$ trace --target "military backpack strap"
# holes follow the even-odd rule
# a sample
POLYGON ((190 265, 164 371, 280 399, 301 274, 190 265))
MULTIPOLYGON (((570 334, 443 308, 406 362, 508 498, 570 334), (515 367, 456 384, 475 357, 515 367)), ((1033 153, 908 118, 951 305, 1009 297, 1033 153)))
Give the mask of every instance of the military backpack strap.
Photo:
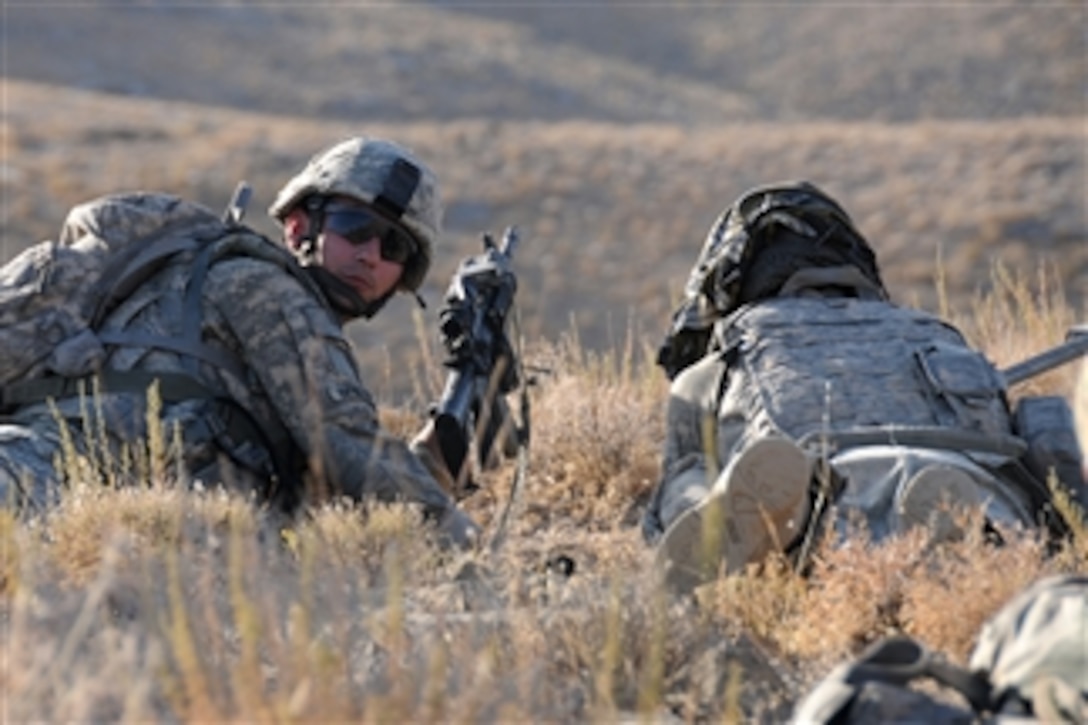
MULTIPOLYGON (((215 439, 226 438, 225 450, 247 450, 250 444, 268 452, 272 459, 275 476, 282 481, 294 480, 296 466, 291 454, 295 446, 285 428, 279 425, 260 425, 230 397, 216 394, 195 378, 185 373, 155 372, 143 370, 120 371, 106 370, 96 375, 79 378, 50 377, 16 383, 2 389, 3 409, 75 397, 115 393, 146 395, 153 384, 158 386, 158 394, 163 402, 173 403, 191 400, 208 400, 215 403, 219 421, 205 421, 215 439)), ((240 462, 253 470, 262 468, 257 458, 252 456, 240 462)))
POLYGON ((134 256, 116 261, 103 274, 103 280, 111 280, 110 288, 102 293, 98 307, 89 324, 103 343, 116 346, 144 347, 172 351, 182 355, 190 372, 196 375, 196 360, 203 361, 217 368, 224 369, 240 377, 244 372, 243 366, 229 353, 206 344, 202 337, 202 323, 201 296, 204 279, 216 248, 216 242, 236 231, 217 221, 191 229, 191 223, 177 223, 157 232, 146 244, 133 246, 140 251, 134 256), (176 255, 197 251, 185 294, 181 336, 169 337, 140 330, 100 330, 101 325, 110 312, 176 255))
POLYGON ((164 402, 176 402, 188 399, 214 397, 207 388, 189 375, 177 373, 155 373, 140 370, 126 371, 103 371, 97 375, 80 378, 50 377, 14 383, 3 388, 3 400, 5 407, 36 404, 51 399, 58 400, 66 398, 92 395, 96 392, 101 394, 116 393, 133 393, 146 394, 150 386, 157 382, 159 386, 159 394, 164 402))
POLYGON ((112 260, 102 271, 97 305, 89 320, 89 327, 97 329, 118 304, 129 297, 140 285, 151 277, 177 254, 193 251, 223 236, 227 228, 213 224, 200 224, 194 230, 192 220, 178 220, 158 230, 141 240, 130 243, 125 253, 112 260))
MULTIPOLYGON (((103 330, 97 333, 102 342, 110 345, 144 347, 168 351, 182 355, 186 368, 190 373, 198 374, 197 361, 203 361, 212 366, 233 373, 236 378, 245 378, 245 368, 235 356, 205 342, 202 335, 203 316, 201 296, 206 277, 217 247, 214 236, 202 243, 203 247, 193 262, 186 287, 182 315, 182 333, 174 337, 154 334, 143 330, 103 330)), ((222 236, 227 234, 224 229, 222 236)))

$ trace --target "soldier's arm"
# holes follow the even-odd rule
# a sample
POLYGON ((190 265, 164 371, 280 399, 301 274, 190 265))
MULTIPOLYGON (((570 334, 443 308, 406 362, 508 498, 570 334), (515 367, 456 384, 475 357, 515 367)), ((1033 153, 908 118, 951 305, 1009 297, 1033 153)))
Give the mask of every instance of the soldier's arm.
POLYGON ((356 499, 371 497, 384 501, 403 500, 419 503, 435 515, 452 507, 452 501, 402 440, 389 436, 379 425, 375 403, 361 380, 352 349, 332 315, 300 281, 271 264, 254 260, 233 260, 215 265, 205 287, 235 336, 243 359, 287 430, 310 462, 310 470, 338 492, 356 499))

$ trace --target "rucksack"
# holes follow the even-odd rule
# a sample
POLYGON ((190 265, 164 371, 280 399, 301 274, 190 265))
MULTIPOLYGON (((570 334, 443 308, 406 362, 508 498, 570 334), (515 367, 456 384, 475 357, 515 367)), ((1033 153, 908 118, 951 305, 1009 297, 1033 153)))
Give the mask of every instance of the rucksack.
POLYGON ((746 439, 782 434, 803 445, 826 436, 843 447, 866 443, 911 444, 911 436, 928 429, 931 440, 912 440, 916 446, 977 450, 1020 457, 1025 445, 1011 436, 1012 424, 1001 377, 990 361, 970 346, 958 329, 931 314, 878 300, 814 298, 772 299, 739 308, 715 327, 715 345, 730 372, 720 386, 719 417, 743 422, 746 439))
POLYGON ((1051 534, 1054 545, 1071 532, 1065 515, 1055 507, 1048 483, 1051 468, 1057 476, 1056 485, 1078 501, 1083 498, 1078 451, 1068 410, 1061 398, 1023 398, 1011 413, 1003 376, 988 358, 973 347, 956 327, 929 313, 878 300, 851 298, 775 298, 744 305, 716 323, 712 331, 716 379, 705 383, 715 394, 714 410, 733 436, 718 443, 725 456, 765 436, 786 436, 817 457, 859 446, 895 445, 969 453, 977 465, 1024 497, 1025 514, 1051 534))
POLYGON ((106 195, 72 208, 56 241, 43 241, 24 251, 0 270, 0 412, 8 412, 23 405, 78 395, 88 390, 91 376, 109 392, 143 393, 156 381, 163 402, 199 399, 214 401, 221 418, 216 427, 224 448, 236 460, 288 485, 297 479, 300 464, 294 444, 280 420, 257 420, 236 401, 207 389, 193 374, 100 370, 110 346, 133 346, 177 352, 194 372, 200 360, 242 375, 242 361, 202 340, 202 284, 211 266, 223 258, 245 256, 273 262, 321 298, 320 286, 296 263, 289 250, 240 223, 248 188, 242 184, 222 218, 205 206, 165 193, 134 192, 106 195), (178 261, 190 265, 181 314, 181 335, 169 337, 140 330, 102 331, 101 324, 118 305, 165 266, 178 261))
POLYGON ((1006 603, 983 627, 966 669, 952 664, 908 636, 888 637, 869 647, 858 659, 839 665, 801 700, 794 713, 794 723, 851 725, 872 722, 968 723, 982 717, 984 722, 1088 723, 1088 575, 1055 575, 1039 580, 1006 603), (929 678, 961 694, 970 706, 971 712, 908 687, 911 682, 929 678))
POLYGON ((851 266, 858 270, 866 283, 858 294, 877 299, 888 298, 872 249, 843 208, 833 198, 808 181, 767 184, 747 191, 718 217, 707 236, 699 257, 688 277, 683 300, 672 315, 670 326, 656 358, 670 379, 704 355, 712 344, 711 329, 716 321, 736 310, 740 305, 775 295, 790 273, 805 267, 851 266))
MULTIPOLYGON (((14 384, 50 376, 77 378, 96 372, 105 355, 105 344, 125 341, 101 339, 97 331, 100 324, 118 303, 178 254, 193 254, 231 236, 259 236, 226 221, 205 207, 168 194, 135 192, 105 196, 76 206, 70 212, 56 241, 48 240, 32 246, 0 268, 0 350, 0 387, 7 393, 14 384)), ((201 357, 207 353, 198 342, 163 338, 154 342, 171 350, 188 345, 187 352, 201 357)))

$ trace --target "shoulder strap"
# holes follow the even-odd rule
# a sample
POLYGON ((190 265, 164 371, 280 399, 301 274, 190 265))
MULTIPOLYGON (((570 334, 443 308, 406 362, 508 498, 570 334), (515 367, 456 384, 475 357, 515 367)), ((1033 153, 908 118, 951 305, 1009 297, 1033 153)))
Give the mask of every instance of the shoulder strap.
POLYGON ((157 232, 143 244, 135 243, 138 253, 114 261, 103 272, 103 281, 109 281, 109 288, 101 295, 90 325, 103 343, 118 346, 136 346, 169 350, 181 354, 193 362, 193 373, 197 359, 241 375, 242 367, 234 357, 203 342, 201 332, 202 314, 200 304, 201 287, 215 242, 231 232, 226 226, 206 225, 184 233, 180 233, 185 224, 179 223, 157 232), (185 299, 182 335, 176 338, 157 335, 138 330, 121 330, 101 331, 100 327, 110 312, 176 255, 201 249, 194 263, 185 299))
POLYGON ((193 221, 180 220, 128 245, 131 253, 120 255, 103 268, 96 308, 90 319, 91 329, 97 329, 112 310, 122 301, 132 294, 139 285, 148 279, 176 254, 197 249, 220 237, 227 232, 225 226, 218 229, 199 226, 191 232, 179 233, 182 229, 193 226, 193 221))

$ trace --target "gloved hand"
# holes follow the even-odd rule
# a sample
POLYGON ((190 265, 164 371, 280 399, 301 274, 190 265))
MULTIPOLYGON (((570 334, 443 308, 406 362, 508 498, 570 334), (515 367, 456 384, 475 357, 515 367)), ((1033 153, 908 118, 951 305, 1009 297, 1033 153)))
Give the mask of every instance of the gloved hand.
POLYGON ((409 445, 410 450, 417 456, 443 489, 452 496, 459 500, 475 489, 467 470, 464 473, 464 480, 457 480, 450 470, 443 455, 441 442, 436 428, 432 420, 428 420, 424 427, 411 441, 409 445))
POLYGON ((451 507, 437 518, 436 524, 439 535, 439 542, 442 548, 447 549, 454 548, 466 551, 476 548, 481 539, 482 533, 480 527, 463 511, 456 507, 451 507))

